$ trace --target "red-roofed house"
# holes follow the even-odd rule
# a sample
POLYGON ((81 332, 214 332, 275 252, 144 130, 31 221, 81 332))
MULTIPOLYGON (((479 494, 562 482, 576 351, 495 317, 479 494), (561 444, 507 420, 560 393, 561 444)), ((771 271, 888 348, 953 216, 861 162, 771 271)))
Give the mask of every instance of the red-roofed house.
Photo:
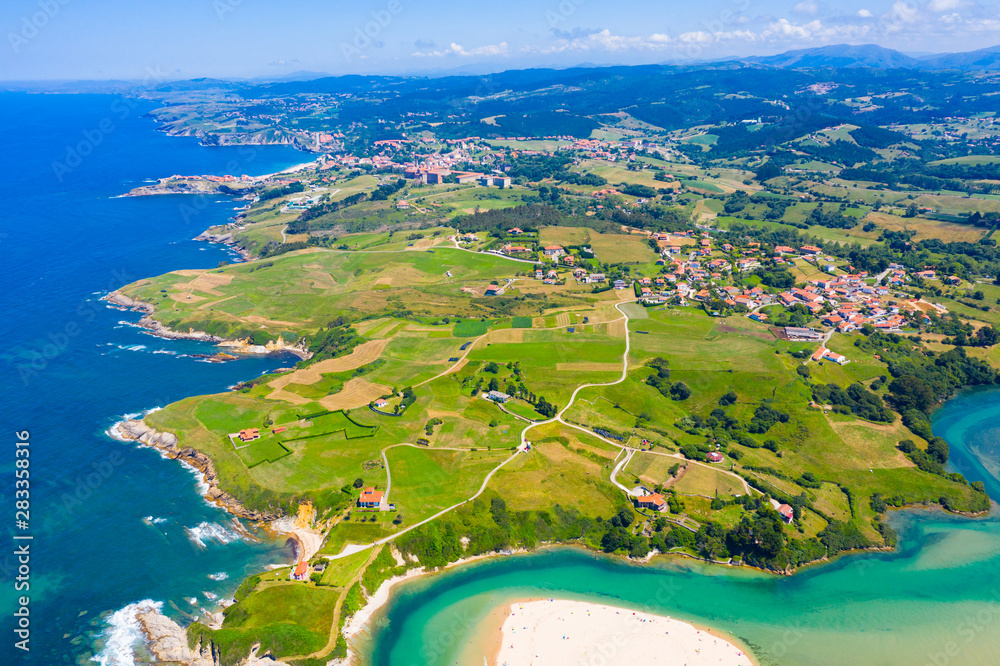
POLYGON ((358 507, 363 508, 379 508, 383 498, 383 491, 375 490, 375 487, 368 487, 363 490, 358 500, 358 507))
POLYGON ((638 508, 642 508, 651 509, 657 511, 663 511, 666 507, 666 502, 662 495, 658 494, 648 495, 640 496, 636 498, 636 504, 638 508))
POLYGON ((292 575, 295 580, 305 580, 307 576, 308 572, 308 563, 305 561, 300 561, 297 565, 292 575))

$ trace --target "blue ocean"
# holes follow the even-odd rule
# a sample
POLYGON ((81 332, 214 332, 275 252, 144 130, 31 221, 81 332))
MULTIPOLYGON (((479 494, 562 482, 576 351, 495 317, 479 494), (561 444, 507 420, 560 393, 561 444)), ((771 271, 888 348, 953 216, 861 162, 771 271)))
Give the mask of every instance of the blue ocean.
POLYGON ((0 485, 6 534, 32 538, 6 541, 29 549, 26 575, 11 544, 0 553, 1 600, 4 614, 0 653, 3 664, 132 664, 143 660, 138 630, 124 607, 147 598, 162 605, 165 612, 181 619, 231 595, 242 577, 271 563, 287 563, 292 553, 285 543, 262 534, 256 540, 239 534, 230 516, 201 498, 195 473, 151 450, 111 439, 105 431, 125 415, 138 415, 189 395, 223 391, 235 383, 294 362, 295 358, 257 357, 224 364, 207 363, 192 355, 216 351, 210 344, 159 339, 134 326, 138 315, 109 308, 99 298, 124 283, 177 269, 210 267, 239 259, 225 248, 190 240, 210 225, 226 222, 237 204, 223 197, 166 196, 138 198, 115 198, 150 179, 177 174, 267 174, 310 159, 289 147, 205 148, 196 139, 167 137, 144 115, 152 104, 108 95, 37 95, 0 92, 0 169, 2 285, 0 292, 3 417, 6 442, 0 460, 0 485), (26 431, 30 442, 30 515, 25 528, 15 524, 15 433, 26 431), (19 596, 29 597, 30 653, 15 647, 17 620, 6 611, 17 608, 19 596))

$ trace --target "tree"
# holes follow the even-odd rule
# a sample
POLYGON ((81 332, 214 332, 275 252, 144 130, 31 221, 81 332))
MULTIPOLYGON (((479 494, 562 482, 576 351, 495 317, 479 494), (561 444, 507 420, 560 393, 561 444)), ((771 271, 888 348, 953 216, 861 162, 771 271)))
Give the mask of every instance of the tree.
POLYGON ((947 463, 950 453, 948 444, 943 438, 935 437, 929 441, 926 453, 934 458, 943 465, 947 463))
POLYGON ((927 413, 937 400, 933 390, 925 381, 913 375, 904 375, 893 380, 888 387, 893 396, 893 401, 899 411, 904 411, 911 408, 927 413))
POLYGON ((688 399, 691 395, 691 390, 684 382, 675 382, 670 388, 670 393, 672 398, 677 401, 682 401, 688 399))
POLYGON ((363 479, 359 477, 353 482, 353 486, 355 489, 359 489, 363 487, 364 483, 363 479))
POLYGON ((490 509, 492 518, 497 525, 503 529, 506 529, 510 527, 510 517, 503 499, 499 497, 495 496, 491 499, 490 509))
POLYGON ((755 177, 758 181, 762 182, 782 175, 782 168, 773 162, 769 161, 759 167, 755 173, 755 177))
POLYGON ((990 347, 996 345, 1000 340, 1000 332, 992 326, 984 326, 976 331, 976 340, 977 346, 986 347, 990 347))
POLYGON ((738 395, 734 391, 730 390, 727 393, 720 397, 718 404, 721 406, 728 406, 736 403, 738 399, 738 395))
POLYGON ((543 397, 539 397, 537 402, 535 404, 535 410, 544 416, 551 418, 557 413, 557 407, 549 402, 543 397))

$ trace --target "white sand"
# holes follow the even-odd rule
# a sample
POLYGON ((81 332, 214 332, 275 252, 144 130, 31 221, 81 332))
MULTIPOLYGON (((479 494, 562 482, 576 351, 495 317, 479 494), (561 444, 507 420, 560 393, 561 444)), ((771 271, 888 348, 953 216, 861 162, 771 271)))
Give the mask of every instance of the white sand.
POLYGON ((511 604, 509 616, 502 626, 503 642, 496 662, 498 666, 534 666, 559 664, 576 666, 695 665, 751 666, 754 661, 739 648, 723 639, 675 619, 598 604, 556 599, 511 604))

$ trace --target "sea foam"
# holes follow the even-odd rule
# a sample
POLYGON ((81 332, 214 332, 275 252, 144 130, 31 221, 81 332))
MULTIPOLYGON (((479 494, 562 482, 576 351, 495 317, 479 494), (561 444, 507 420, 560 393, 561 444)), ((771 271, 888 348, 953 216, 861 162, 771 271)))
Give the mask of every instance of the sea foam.
POLYGON ((135 666, 136 662, 135 646, 145 643, 145 638, 138 621, 135 616, 137 612, 162 611, 163 603, 148 599, 130 604, 112 614, 108 619, 108 626, 102 634, 103 648, 90 660, 102 666, 135 666))
POLYGON ((185 531, 190 541, 197 547, 203 549, 207 548, 207 542, 212 542, 222 546, 231 543, 240 539, 240 535, 217 523, 212 523, 204 521, 194 527, 185 527, 185 531))

